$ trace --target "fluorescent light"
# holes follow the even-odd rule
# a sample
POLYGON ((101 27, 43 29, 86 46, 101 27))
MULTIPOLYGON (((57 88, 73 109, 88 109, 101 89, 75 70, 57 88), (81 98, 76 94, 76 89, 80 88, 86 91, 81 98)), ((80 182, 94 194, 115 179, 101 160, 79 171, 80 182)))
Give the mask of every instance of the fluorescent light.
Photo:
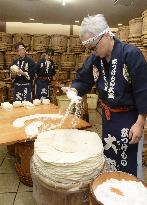
POLYGON ((122 26, 123 24, 122 23, 118 23, 118 26, 122 26))
POLYGON ((62 0, 62 6, 65 6, 66 4, 66 0, 62 0))
POLYGON ((75 23, 79 23, 80 21, 79 20, 75 20, 75 23))
POLYGON ((31 21, 32 21, 36 20, 33 18, 28 19, 31 21))

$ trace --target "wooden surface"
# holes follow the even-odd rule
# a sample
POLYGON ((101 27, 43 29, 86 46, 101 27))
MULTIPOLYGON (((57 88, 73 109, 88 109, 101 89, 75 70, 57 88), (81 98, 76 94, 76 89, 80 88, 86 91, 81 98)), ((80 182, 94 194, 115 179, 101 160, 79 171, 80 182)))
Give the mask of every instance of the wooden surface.
MULTIPOLYGON (((35 114, 63 114, 63 112, 62 111, 58 109, 58 107, 52 104, 49 105, 45 105, 35 106, 35 108, 29 109, 23 107, 15 108, 14 107, 12 111, 7 111, 1 108, 0 109, 0 144, 13 144, 13 143, 25 141, 30 139, 27 138, 25 134, 25 127, 19 128, 17 128, 13 127, 13 121, 18 118, 21 117, 22 117, 35 114)), ((80 119, 78 123, 75 128, 80 129, 85 129, 92 126, 90 124, 81 119, 80 119)), ((65 121, 65 122, 61 128, 72 128, 72 123, 73 115, 69 115, 65 121)), ((57 119, 56 122, 57 124, 57 119)))

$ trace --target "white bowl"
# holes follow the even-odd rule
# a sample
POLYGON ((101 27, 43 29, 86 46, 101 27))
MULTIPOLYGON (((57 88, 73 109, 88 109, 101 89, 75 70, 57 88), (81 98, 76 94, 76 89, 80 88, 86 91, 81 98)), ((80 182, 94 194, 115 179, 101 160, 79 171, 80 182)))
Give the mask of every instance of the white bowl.
POLYGON ((50 100, 48 99, 43 99, 42 102, 42 104, 47 104, 45 105, 50 104, 50 100))
POLYGON ((34 104, 28 101, 23 101, 23 106, 28 109, 31 109, 35 107, 34 104))
POLYGON ((41 100, 37 99, 34 99, 33 101, 33 105, 37 106, 41 104, 41 100))
POLYGON ((21 101, 14 101, 13 103, 13 107, 21 107, 22 105, 21 101))
POLYGON ((9 111, 11 111, 13 109, 13 105, 8 102, 3 102, 5 103, 1 103, 1 107, 6 110, 9 111))

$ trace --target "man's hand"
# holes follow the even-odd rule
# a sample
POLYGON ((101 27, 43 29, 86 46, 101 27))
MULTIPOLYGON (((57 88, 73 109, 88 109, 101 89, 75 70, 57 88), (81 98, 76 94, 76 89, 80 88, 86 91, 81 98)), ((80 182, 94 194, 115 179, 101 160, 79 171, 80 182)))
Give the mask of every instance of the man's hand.
POLYGON ((64 93, 68 94, 66 93, 71 92, 75 94, 76 96, 78 94, 77 90, 75 88, 67 87, 62 87, 61 89, 64 93))
POLYGON ((139 142, 142 136, 143 132, 143 126, 136 122, 131 128, 129 134, 129 139, 130 139, 132 140, 128 143, 131 144, 139 143, 139 142))
POLYGON ((78 94, 78 93, 76 89, 75 88, 65 87, 60 88, 64 91, 62 92, 65 92, 67 96, 71 101, 72 102, 77 104, 81 102, 82 98, 76 94, 78 94))

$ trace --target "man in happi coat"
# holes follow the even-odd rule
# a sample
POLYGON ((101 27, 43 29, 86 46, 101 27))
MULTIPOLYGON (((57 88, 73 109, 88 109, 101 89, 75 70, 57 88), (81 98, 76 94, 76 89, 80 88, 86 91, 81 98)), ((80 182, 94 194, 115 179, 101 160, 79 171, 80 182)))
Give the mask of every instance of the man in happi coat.
POLYGON ((26 55, 25 45, 24 44, 20 42, 21 43, 17 43, 15 47, 18 55, 19 57, 13 61, 10 68, 11 76, 12 80, 13 78, 14 88, 14 101, 31 101, 32 99, 32 85, 35 72, 34 73, 35 64, 34 60, 26 55))
POLYGON ((45 99, 50 97, 50 83, 51 81, 54 77, 56 72, 55 71, 55 65, 53 61, 54 50, 49 48, 46 50, 46 54, 45 57, 40 60, 37 64, 35 68, 36 79, 35 82, 35 98, 40 99, 45 99))
MULTIPOLYGON (((88 92, 95 83, 98 91, 102 107, 102 139, 104 147, 104 153, 111 168, 116 171, 123 171, 141 177, 141 170, 137 173, 137 160, 138 144, 141 140, 146 117, 147 111, 147 64, 140 50, 135 46, 123 43, 116 38, 110 30, 106 21, 103 15, 100 14, 86 17, 82 22, 80 30, 80 37, 83 45, 93 53, 86 61, 78 73, 70 88, 62 88, 64 92, 73 92, 77 95, 82 96, 88 92)), ((141 169, 141 161, 138 160, 138 164, 141 169)))

